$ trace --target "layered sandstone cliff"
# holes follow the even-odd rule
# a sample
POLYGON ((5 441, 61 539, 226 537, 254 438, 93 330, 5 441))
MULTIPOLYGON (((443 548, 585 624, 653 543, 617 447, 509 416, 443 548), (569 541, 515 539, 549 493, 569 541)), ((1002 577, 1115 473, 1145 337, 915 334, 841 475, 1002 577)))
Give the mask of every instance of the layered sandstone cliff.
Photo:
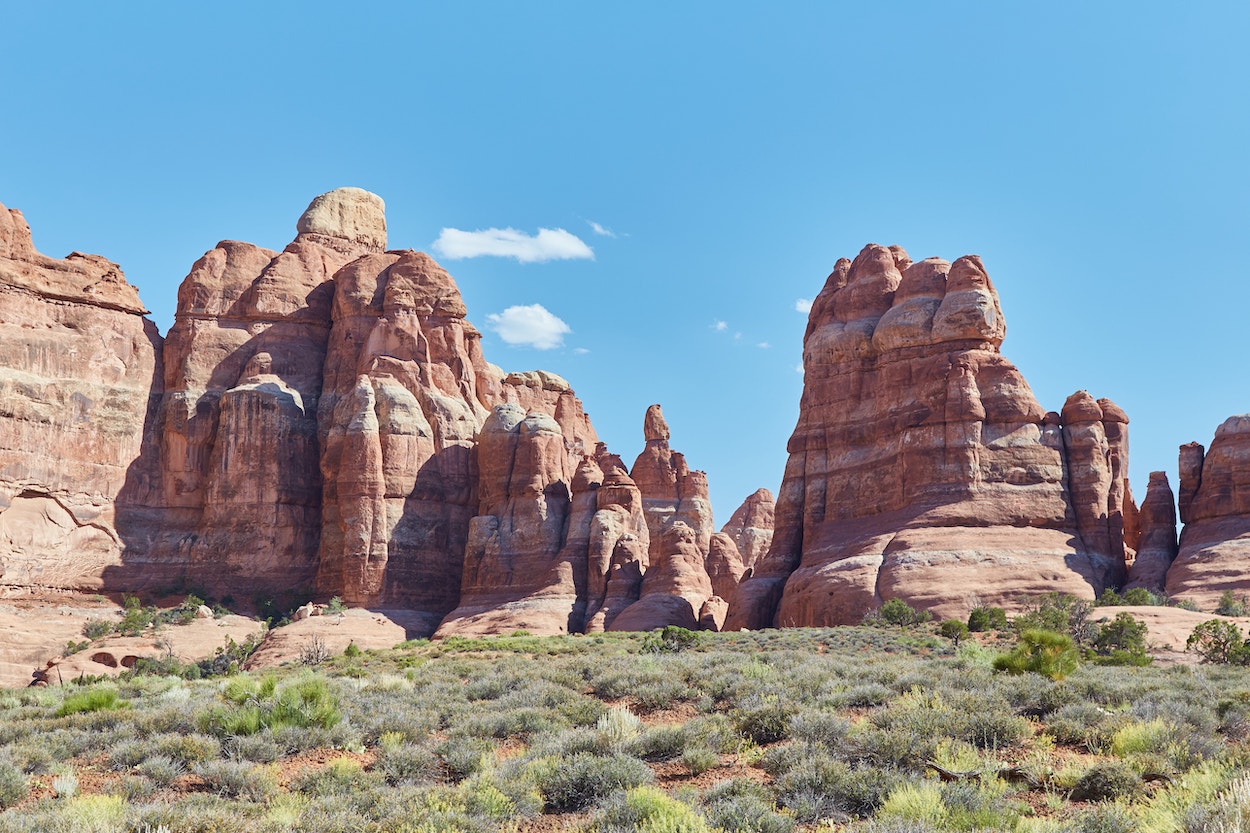
POLYGON ((1231 416, 1218 428, 1208 451, 1196 442, 1180 448, 1179 516, 1185 525, 1180 537, 1179 551, 1166 576, 1166 589, 1169 596, 1194 602, 1203 610, 1213 610, 1224 592, 1231 591, 1235 597, 1250 595, 1250 414, 1231 416))
POLYGON ((1090 598, 1124 579, 1123 511, 1128 419, 1111 403, 1081 392, 1069 398, 1061 414, 1047 413, 1036 401, 1021 374, 999 351, 1006 330, 998 297, 979 257, 912 262, 901 248, 868 245, 854 261, 840 260, 813 304, 804 341, 805 385, 776 511, 776 529, 770 549, 735 595, 726 628, 854 623, 885 600, 896 597, 942 616, 966 614, 972 596, 987 604, 1010 604, 1019 595, 1055 590, 1090 598))
POLYGON ((29 226, 20 212, 0 206, 0 583, 25 587, 102 587, 105 571, 120 566, 125 543, 118 529, 125 500, 140 497, 150 487, 151 473, 133 466, 143 449, 161 376, 161 338, 118 266, 101 257, 74 252, 62 260, 41 255, 34 247, 29 226))

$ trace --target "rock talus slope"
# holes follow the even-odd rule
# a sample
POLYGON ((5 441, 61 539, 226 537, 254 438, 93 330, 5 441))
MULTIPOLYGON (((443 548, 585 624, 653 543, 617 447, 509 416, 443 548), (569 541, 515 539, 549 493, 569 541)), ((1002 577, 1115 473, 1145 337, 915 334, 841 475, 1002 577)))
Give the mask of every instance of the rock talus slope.
POLYGON ((813 304, 804 341, 805 388, 776 510, 776 528, 770 549, 736 591, 726 628, 848 624, 895 596, 942 616, 965 615, 974 593, 982 603, 1009 604, 1017 595, 1057 590, 1088 598, 1124 580, 1123 473, 1127 465, 1127 420, 1116 406, 1081 392, 1068 399, 1062 415, 1043 410, 1019 372, 999 351, 1006 329, 998 297, 980 259, 971 255, 951 263, 935 258, 913 263, 901 248, 869 245, 852 261, 840 260, 813 304))

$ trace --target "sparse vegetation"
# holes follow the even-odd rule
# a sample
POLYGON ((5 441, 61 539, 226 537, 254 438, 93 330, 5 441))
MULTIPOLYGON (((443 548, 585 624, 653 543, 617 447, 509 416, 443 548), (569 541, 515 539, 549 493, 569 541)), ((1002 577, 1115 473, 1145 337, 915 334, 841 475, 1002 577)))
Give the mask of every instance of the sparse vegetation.
MULTIPOLYGON (((1250 755, 1250 669, 1232 662, 1189 667, 1099 666, 1100 655, 1141 649, 1141 623, 1117 615, 1091 624, 1086 663, 1070 634, 1023 629, 964 633, 962 622, 716 634, 606 634, 542 638, 523 633, 478 640, 415 641, 388 651, 354 652, 262 673, 241 673, 233 650, 225 678, 205 679, 132 672, 115 681, 0 694, 0 807, 0 833, 40 830, 349 831, 388 833, 525 830, 542 813, 541 829, 781 833, 951 831, 1207 830, 1250 818, 1250 793, 1241 774, 1250 755), (989 663, 999 653, 1006 667, 1020 674, 995 674, 989 663)), ((1221 650, 1240 650, 1245 638, 1236 627, 1198 633, 1227 636, 1221 650)), ((1046 602, 1025 613, 1055 617, 1065 604, 1046 602)))

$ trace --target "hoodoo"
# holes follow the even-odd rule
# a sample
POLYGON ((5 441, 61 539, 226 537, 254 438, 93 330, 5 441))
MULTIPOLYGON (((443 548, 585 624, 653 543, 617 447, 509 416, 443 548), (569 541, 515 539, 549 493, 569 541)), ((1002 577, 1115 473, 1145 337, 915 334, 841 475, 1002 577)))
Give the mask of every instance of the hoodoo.
POLYGON ((1088 598, 1124 580, 1123 508, 1127 454, 1127 419, 1113 403, 1080 392, 1070 397, 1061 414, 1043 410, 1019 371, 999 352, 1006 330, 997 293, 978 256, 966 256, 952 263, 934 258, 914 263, 901 248, 869 245, 852 261, 840 259, 812 306, 804 341, 805 379, 797 427, 789 442, 789 458, 776 507, 776 529, 769 550, 735 594, 726 628, 856 623, 885 600, 896 597, 942 616, 966 615, 970 603, 1009 604, 1018 596, 1056 590, 1088 598))

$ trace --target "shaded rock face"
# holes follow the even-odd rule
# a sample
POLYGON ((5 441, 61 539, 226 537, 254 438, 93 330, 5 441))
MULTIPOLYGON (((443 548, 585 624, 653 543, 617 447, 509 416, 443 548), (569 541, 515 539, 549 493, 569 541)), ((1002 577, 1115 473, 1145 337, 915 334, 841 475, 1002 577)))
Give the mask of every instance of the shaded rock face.
POLYGON ((101 257, 74 252, 64 259, 49 258, 36 250, 23 214, 0 205, 0 581, 9 586, 102 589, 104 572, 121 564, 124 542, 119 531, 128 502, 142 501, 150 490, 154 472, 132 465, 144 450, 145 430, 152 418, 161 382, 161 339, 145 312, 134 287, 128 284, 118 266, 101 257))
POLYGON ((1151 472, 1145 497, 1140 508, 1138 521, 1139 531, 1136 543, 1136 557, 1129 569, 1127 589, 1139 587, 1155 592, 1164 592, 1167 574, 1178 552, 1176 507, 1174 497, 1165 472, 1151 472))
POLYGON ((165 380, 158 426, 162 488, 150 526, 158 529, 148 547, 136 546, 127 561, 152 583, 180 569, 213 593, 245 586, 254 594, 310 593, 317 570, 321 493, 318 471, 317 416, 334 293, 333 275, 352 260, 385 247, 385 222, 381 200, 358 189, 342 189, 317 197, 297 223, 298 237, 280 253, 237 241, 224 241, 200 259, 180 286, 175 321, 165 341, 165 380))
POLYGON ((668 625, 675 625, 693 630, 700 627, 700 615, 706 602, 713 596, 712 585, 704 565, 705 557, 699 547, 697 531, 678 519, 666 526, 654 559, 643 577, 638 600, 621 611, 608 626, 608 630, 621 631, 650 630, 668 625))
POLYGON ((1083 391, 1069 398, 1062 415, 1042 409, 1018 370, 998 352, 1006 330, 997 294, 979 257, 912 262, 901 249, 869 245, 853 261, 840 260, 813 304, 804 341, 805 386, 779 498, 772 546, 735 594, 725 628, 840 624, 860 621, 865 612, 896 596, 944 617, 966 615, 973 593, 981 603, 1008 605, 1019 595, 1055 590, 1089 598, 1124 579, 1123 475, 1127 466, 1127 418, 1110 402, 1099 403, 1083 391))
POLYGON ((1185 525, 1180 537, 1179 552, 1167 573, 1166 589, 1169 596, 1192 601, 1204 610, 1213 610, 1223 592, 1232 591, 1235 596, 1250 595, 1250 493, 1250 414, 1229 417, 1218 429, 1208 451, 1195 442, 1180 447, 1180 518, 1185 525))

